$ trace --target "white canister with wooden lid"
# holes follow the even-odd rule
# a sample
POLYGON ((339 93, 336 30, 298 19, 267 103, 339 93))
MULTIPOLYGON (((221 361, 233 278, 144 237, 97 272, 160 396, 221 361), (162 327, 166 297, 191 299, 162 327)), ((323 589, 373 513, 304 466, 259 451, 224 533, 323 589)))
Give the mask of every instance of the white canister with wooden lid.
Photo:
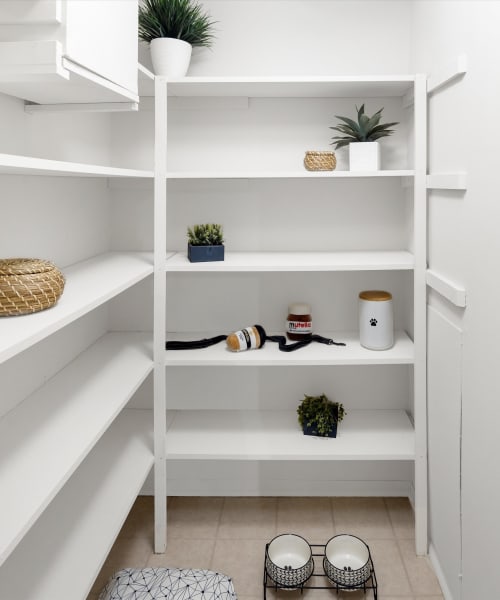
POLYGON ((376 290, 367 290, 359 293, 359 324, 360 342, 363 347, 372 350, 385 350, 391 348, 394 343, 394 327, 392 294, 386 291, 376 290))

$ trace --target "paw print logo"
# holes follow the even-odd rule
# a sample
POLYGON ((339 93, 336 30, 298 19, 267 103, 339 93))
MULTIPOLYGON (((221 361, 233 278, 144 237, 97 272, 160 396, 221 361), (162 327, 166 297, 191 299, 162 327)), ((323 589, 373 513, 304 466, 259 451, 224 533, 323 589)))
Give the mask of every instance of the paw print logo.
POLYGON ((370 321, 370 325, 374 327, 377 325, 377 319, 373 318, 371 318, 370 321))

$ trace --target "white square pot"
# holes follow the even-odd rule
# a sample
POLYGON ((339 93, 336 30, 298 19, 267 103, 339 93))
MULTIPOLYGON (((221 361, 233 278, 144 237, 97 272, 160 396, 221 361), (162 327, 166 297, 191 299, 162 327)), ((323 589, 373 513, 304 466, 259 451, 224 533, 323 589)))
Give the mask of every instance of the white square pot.
POLYGON ((378 142, 357 142, 349 144, 349 167, 350 171, 371 171, 380 170, 380 147, 378 142))

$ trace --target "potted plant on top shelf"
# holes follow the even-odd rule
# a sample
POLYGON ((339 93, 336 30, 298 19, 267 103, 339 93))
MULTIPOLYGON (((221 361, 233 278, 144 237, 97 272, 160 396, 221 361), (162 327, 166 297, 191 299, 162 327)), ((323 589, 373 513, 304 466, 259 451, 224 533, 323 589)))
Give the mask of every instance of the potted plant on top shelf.
POLYGON ((309 435, 325 437, 336 437, 338 423, 343 420, 346 413, 344 409, 343 404, 329 400, 325 393, 318 396, 311 396, 305 395, 297 409, 298 420, 303 430, 304 435, 309 435))
POLYGON ((332 137, 336 149, 349 145, 349 169, 352 171, 371 171, 380 169, 380 151, 378 139, 391 135, 394 131, 389 128, 399 124, 398 122, 380 124, 383 107, 370 117, 365 112, 365 106, 364 104, 358 109, 356 106, 357 116, 357 122, 347 117, 334 115, 344 123, 342 123, 330 128, 342 134, 343 135, 332 137))
POLYGON ((175 77, 181 77, 185 76, 189 67, 193 47, 210 47, 214 38, 213 29, 214 22, 198 3, 194 0, 144 0, 139 8, 138 23, 138 31, 140 40, 150 43, 151 57, 155 74, 160 76, 175 77))
POLYGON ((224 261, 223 229, 221 224, 198 224, 188 228, 188 257, 190 262, 197 262, 220 261, 224 261))

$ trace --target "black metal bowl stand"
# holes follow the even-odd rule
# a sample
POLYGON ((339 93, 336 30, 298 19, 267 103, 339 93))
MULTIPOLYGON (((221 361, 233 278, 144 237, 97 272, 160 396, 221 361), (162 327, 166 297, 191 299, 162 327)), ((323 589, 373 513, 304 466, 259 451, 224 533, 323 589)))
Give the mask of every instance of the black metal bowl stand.
MULTIPOLYGON (((313 589, 330 589, 337 592, 344 591, 362 590, 366 594, 367 591, 372 590, 374 600, 377 600, 377 581, 370 551, 369 552, 370 575, 365 582, 358 585, 349 586, 334 582, 328 577, 324 571, 317 573, 313 572, 301 585, 285 586, 274 581, 267 572, 266 566, 264 557, 263 599, 266 600, 266 595, 267 589, 280 590, 292 590, 290 589, 300 590, 301 594, 304 590, 313 589), (324 585, 311 585, 307 583, 314 577, 321 577, 324 581, 324 585)), ((320 557, 321 561, 314 561, 315 565, 319 563, 322 567, 325 554, 326 544, 310 544, 313 557, 320 557)), ((265 556, 267 555, 267 551, 269 544, 266 544, 266 549, 265 556)))

